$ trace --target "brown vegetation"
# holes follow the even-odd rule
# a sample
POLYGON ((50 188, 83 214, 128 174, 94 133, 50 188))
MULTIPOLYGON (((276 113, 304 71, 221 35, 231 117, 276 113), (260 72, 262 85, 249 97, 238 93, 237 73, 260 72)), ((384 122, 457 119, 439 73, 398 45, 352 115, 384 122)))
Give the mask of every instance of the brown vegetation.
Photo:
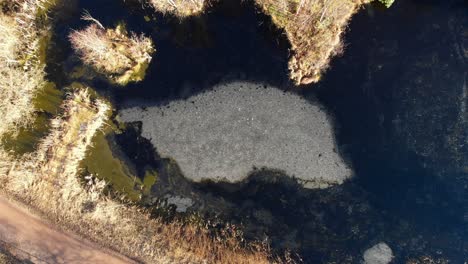
POLYGON ((96 20, 87 14, 83 18, 92 21, 92 24, 80 31, 74 31, 69 37, 73 47, 80 56, 84 63, 91 65, 98 71, 104 73, 112 80, 121 85, 125 85, 131 81, 141 81, 144 77, 146 69, 152 58, 151 56, 154 51, 151 39, 141 35, 139 36, 132 32, 129 36, 123 24, 118 25, 115 29, 106 29, 96 20))
POLYGON ((49 39, 47 19, 45 18, 47 10, 52 6, 53 1, 41 0, 23 0, 17 1, 3 0, 2 5, 7 12, 6 14, 0 12, 0 113, 3 117, 0 127, 0 139, 5 133, 15 131, 18 127, 27 125, 31 120, 34 109, 31 107, 33 98, 39 89, 43 86, 44 78, 45 48, 49 39))
POLYGON ((0 243, 0 264, 22 264, 27 262, 25 262, 20 260, 10 253, 8 247, 1 242, 0 243))
POLYGON ((203 12, 209 3, 209 0, 148 0, 150 4, 156 11, 164 13, 164 14, 169 13, 181 18, 190 16, 197 15, 203 12))
MULTIPOLYGON (((240 238, 231 231, 221 239, 214 239, 205 227, 193 224, 171 223, 164 223, 159 219, 151 219, 149 213, 138 207, 122 204, 103 195, 102 191, 106 187, 106 183, 98 180, 92 175, 83 179, 79 177, 79 166, 91 144, 93 136, 105 125, 110 113, 110 106, 102 100, 92 99, 86 89, 78 89, 63 104, 63 115, 52 120, 50 135, 42 140, 35 152, 29 153, 19 157, 13 157, 0 146, 0 192, 23 202, 33 209, 38 211, 61 227, 75 231, 103 245, 113 248, 122 253, 148 263, 269 263, 269 254, 266 248, 259 245, 247 249, 241 246, 240 238)), ((34 111, 32 101, 44 79, 43 66, 45 62, 44 50, 48 39, 48 28, 44 14, 54 1, 40 0, 29 0, 11 1, 7 0, 10 8, 8 15, 0 14, 0 89, 0 113, 4 118, 0 127, 0 133, 16 129, 20 125, 27 125, 34 111)), ((122 73, 128 65, 134 66, 135 60, 138 64, 144 60, 149 63, 148 51, 151 46, 146 38, 134 36, 129 37, 123 29, 103 30, 97 21, 86 30, 92 33, 92 41, 96 41, 104 51, 101 54, 99 48, 90 52, 106 57, 108 52, 114 52, 105 63, 110 63, 111 71, 117 69, 122 73), (115 45, 126 51, 108 49, 109 45, 115 45), (113 64, 112 59, 118 59, 117 63, 113 64)), ((79 43, 81 50, 87 50, 86 43, 79 43)), ((90 55, 90 62, 102 62, 90 55)), ((100 65, 104 71, 108 66, 100 65)))
POLYGON ((271 16, 274 23, 280 28, 284 29, 293 49, 289 63, 290 77, 297 85, 313 83, 318 81, 323 71, 328 67, 330 59, 342 51, 342 45, 341 36, 352 16, 364 2, 369 2, 369 0, 255 0, 265 13, 271 16))
POLYGON ((18 47, 21 41, 20 34, 13 19, 4 15, 0 14, 0 112, 2 116, 2 121, 0 127, 0 137, 9 131, 13 130, 18 126, 25 126, 30 122, 33 109, 31 105, 32 100, 35 93, 43 81, 43 72, 41 66, 30 67, 29 69, 24 69, 18 61, 18 47))
POLYGON ((88 185, 83 185, 77 175, 79 162, 83 159, 95 133, 105 124, 110 112, 108 104, 100 100, 92 100, 85 90, 79 90, 64 103, 64 116, 53 120, 53 130, 49 136, 45 138, 36 152, 16 161, 6 153, 0 151, 0 181, 4 192, 19 198, 34 208, 38 209, 49 218, 61 226, 66 227, 85 235, 102 244, 113 248, 127 255, 149 263, 269 263, 267 250, 262 247, 254 247, 248 250, 240 246, 239 237, 232 234, 218 240, 212 238, 206 228, 197 225, 176 223, 164 223, 158 219, 152 219, 143 209, 118 203, 105 197, 102 193, 105 183, 90 176, 88 185))
MULTIPOLYGON (((288 68, 290 72, 290 77, 297 85, 314 83, 318 81, 323 73, 328 67, 331 58, 341 53, 343 48, 341 37, 353 14, 364 4, 373 0, 254 0, 266 14, 271 16, 275 25, 284 30, 292 47, 288 68)), ((216 0, 147 0, 158 12, 169 13, 181 18, 200 14, 216 0)), ((387 2, 388 0, 378 0, 387 2)))

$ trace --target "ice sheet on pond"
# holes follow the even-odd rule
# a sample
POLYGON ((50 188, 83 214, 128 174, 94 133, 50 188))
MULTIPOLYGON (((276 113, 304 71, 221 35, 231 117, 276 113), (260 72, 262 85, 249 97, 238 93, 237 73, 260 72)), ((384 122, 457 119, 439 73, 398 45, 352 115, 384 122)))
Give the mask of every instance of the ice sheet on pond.
POLYGON ((211 90, 191 97, 185 100, 172 101, 167 105, 142 108, 136 107, 122 110, 119 114, 120 119, 125 122, 142 121, 142 136, 150 139, 161 156, 174 158, 186 177, 197 182, 204 180, 235 182, 245 179, 254 168, 264 168, 283 171, 288 175, 296 178, 308 188, 322 188, 334 184, 339 184, 351 176, 352 172, 336 150, 333 127, 327 114, 317 105, 312 104, 298 95, 261 84, 242 82, 233 82, 216 86, 211 90))

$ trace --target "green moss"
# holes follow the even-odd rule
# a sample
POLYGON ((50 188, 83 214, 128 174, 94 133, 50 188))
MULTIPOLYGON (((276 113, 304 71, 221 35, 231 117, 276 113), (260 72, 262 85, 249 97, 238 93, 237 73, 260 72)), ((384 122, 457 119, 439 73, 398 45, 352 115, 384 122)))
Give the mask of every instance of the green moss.
POLYGON ((115 155, 110 143, 106 136, 106 132, 99 132, 94 138, 92 144, 92 148, 88 150, 88 154, 82 162, 82 166, 86 171, 86 172, 94 175, 100 179, 104 180, 117 192, 125 194, 131 201, 138 201, 140 198, 140 192, 138 187, 142 185, 142 184, 138 177, 135 177, 128 166, 120 158, 115 155))
POLYGON ((58 114, 60 108, 61 102, 62 104, 64 94, 63 91, 59 90, 54 83, 50 82, 46 82, 43 87, 33 101, 34 108, 42 112, 46 112, 52 115, 58 114))
POLYGON ((44 1, 39 7, 36 14, 36 17, 39 18, 47 17, 48 12, 54 7, 57 5, 59 0, 47 0, 49 1, 44 1))
POLYGON ((63 92, 57 89, 54 83, 50 82, 46 82, 43 87, 39 89, 37 96, 33 99, 33 107, 35 111, 33 120, 31 124, 25 127, 21 127, 16 131, 5 135, 2 139, 2 144, 5 149, 12 152, 17 155, 22 155, 28 153, 33 152, 36 148, 41 139, 47 135, 50 129, 50 119, 60 111, 60 106, 63 100, 64 96, 63 92))
POLYGON ((143 180, 136 176, 136 170, 126 157, 114 140, 115 133, 120 130, 114 125, 108 125, 104 130, 99 132, 93 139, 92 148, 89 149, 85 158, 80 165, 85 174, 91 174, 102 180, 105 180, 110 186, 111 190, 124 195, 131 201, 136 202, 140 201, 141 197, 150 193, 152 187, 157 181, 158 175, 155 170, 149 169, 146 171, 143 180))
POLYGON ((138 82, 143 80, 146 74, 146 71, 149 66, 149 65, 148 61, 144 61, 137 64, 137 65, 120 77, 116 79, 116 83, 122 86, 126 85, 130 82, 138 82))
POLYGON ((394 2, 396 0, 377 0, 388 8, 391 7, 391 6, 394 2))
POLYGON ((31 126, 26 128, 22 127, 13 133, 9 133, 5 135, 2 139, 2 145, 5 150, 10 151, 14 154, 20 156, 34 151, 36 148, 41 138, 45 136, 49 130, 48 119, 44 114, 38 114, 31 125, 31 126))
POLYGON ((47 55, 47 51, 50 43, 51 42, 52 34, 50 30, 48 30, 43 33, 43 34, 39 39, 38 49, 37 50, 37 54, 35 54, 37 57, 39 64, 44 65, 46 64, 47 55))
POLYGON ((154 170, 147 170, 143 182, 144 192, 145 194, 149 194, 151 190, 151 187, 156 183, 158 175, 156 171, 154 170))

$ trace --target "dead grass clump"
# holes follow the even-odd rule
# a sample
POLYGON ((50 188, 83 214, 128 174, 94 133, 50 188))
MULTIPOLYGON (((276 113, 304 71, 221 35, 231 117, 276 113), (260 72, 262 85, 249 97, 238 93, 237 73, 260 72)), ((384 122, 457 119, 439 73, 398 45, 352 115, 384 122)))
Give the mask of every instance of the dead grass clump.
POLYGON ((105 29, 99 22, 88 15, 83 18, 94 22, 86 28, 80 31, 74 31, 69 37, 73 47, 80 56, 84 63, 93 66, 96 70, 105 74, 112 80, 121 85, 125 85, 131 81, 141 81, 144 77, 146 69, 152 58, 151 56, 154 50, 151 40, 143 35, 137 35, 133 32, 129 35, 123 24, 118 25, 115 29, 105 29))
POLYGON ((19 37, 19 32, 17 31, 15 23, 13 18, 0 14, 0 60, 2 63, 2 65, 7 65, 16 62, 17 46, 20 40, 19 37))
POLYGON ((43 87, 44 81, 44 69, 46 49, 50 38, 49 23, 47 12, 56 4, 57 0, 3 0, 1 3, 2 10, 0 10, 0 115, 4 118, 0 124, 0 140, 7 132, 16 132, 18 127, 25 126, 31 122, 34 109, 32 102, 38 91, 43 87))
MULTIPOLYGON (((0 113, 3 117, 0 127, 0 139, 5 133, 14 131, 19 126, 25 126, 31 121, 34 110, 32 106, 32 101, 36 93, 43 86, 44 78, 43 65, 35 61, 25 59, 26 54, 34 54, 34 50, 30 47, 34 46, 24 34, 24 30, 19 23, 18 17, 10 17, 0 13, 0 113), (31 46, 27 46, 27 43, 31 43, 31 46)), ((30 41, 34 42, 34 39, 30 41)))
POLYGON ((0 242, 0 264, 20 264, 27 263, 18 259, 12 254, 9 251, 8 245, 4 245, 4 243, 0 242))
POLYGON ((42 87, 44 74, 42 68, 35 68, 25 71, 21 68, 17 66, 6 66, 2 65, 0 68, 0 112, 2 116, 2 120, 0 126, 0 138, 8 132, 18 132, 17 127, 24 127, 31 123, 33 117, 34 109, 32 105, 32 101, 38 89, 42 87))
POLYGON ((201 14, 209 4, 209 0, 149 0, 150 5, 157 11, 165 14, 167 13, 172 14, 178 17, 182 18, 190 16, 197 15, 201 14))
POLYGON ((292 53, 289 63, 290 77, 297 85, 313 83, 318 81, 322 73, 328 66, 331 58, 342 51, 342 47, 341 36, 352 16, 364 2, 370 2, 366 0, 256 0, 257 4, 262 8, 264 12, 271 16, 274 23, 279 27, 285 30, 292 47, 292 53))
POLYGON ((137 207, 121 204, 102 195, 105 183, 92 177, 87 177, 89 184, 83 185, 78 177, 79 162, 84 158, 96 132, 104 126, 110 113, 108 104, 100 100, 92 100, 86 90, 76 91, 64 104, 64 115, 54 120, 52 124, 53 129, 50 135, 45 138, 36 152, 16 161, 6 153, 0 151, 0 181, 3 191, 20 198, 61 226, 83 234, 101 244, 115 249, 126 255, 148 263, 270 263, 268 250, 260 245, 247 249, 241 246, 239 237, 234 232, 226 234, 223 239, 213 239, 207 229, 201 226, 175 222, 167 224, 158 219, 152 219, 149 213, 137 207))

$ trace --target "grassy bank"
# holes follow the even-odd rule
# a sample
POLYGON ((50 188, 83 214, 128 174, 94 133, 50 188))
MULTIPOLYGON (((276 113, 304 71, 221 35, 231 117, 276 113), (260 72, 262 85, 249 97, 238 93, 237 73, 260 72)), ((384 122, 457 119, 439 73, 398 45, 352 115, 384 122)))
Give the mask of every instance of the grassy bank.
POLYGON ((288 67, 290 72, 290 77, 297 85, 313 83, 319 81, 322 74, 328 67, 331 58, 341 53, 343 49, 342 37, 343 33, 351 18, 362 5, 371 0, 255 0, 256 2, 266 14, 270 15, 275 25, 285 31, 291 45, 291 53, 288 67))
MULTIPOLYGON (((290 56, 288 66, 291 80, 297 85, 303 85, 318 82, 324 72, 329 66, 330 60, 343 52, 343 45, 342 36, 351 18, 359 9, 363 5, 373 0, 253 0, 262 12, 270 16, 275 26, 284 31, 291 45, 290 56)), ((195 0, 191 1, 179 0, 149 0, 147 1, 157 12, 168 13, 183 18, 201 14, 210 6, 217 2, 216 0, 195 0)), ((378 0, 388 7, 392 4, 393 0, 378 0)))
POLYGON ((267 249, 258 246, 247 249, 242 247, 237 236, 229 235, 220 239, 213 238, 204 226, 176 223, 164 223, 157 219, 153 219, 142 209, 133 206, 121 204, 104 196, 101 191, 106 187, 106 183, 90 175, 87 183, 83 184, 77 176, 80 161, 84 158, 96 133, 106 124, 110 109, 107 103, 98 99, 92 100, 85 89, 74 92, 65 103, 63 116, 54 119, 52 123, 52 131, 42 142, 37 151, 16 161, 5 152, 0 152, 0 179, 4 192, 19 198, 34 208, 38 209, 51 220, 61 226, 82 234, 101 244, 115 249, 129 256, 148 263, 270 263, 267 249))
POLYGON ((46 56, 46 51, 50 38, 49 20, 46 13, 54 6, 55 1, 49 0, 23 0, 17 1, 5 0, 1 2, 2 8, 0 16, 0 112, 3 117, 0 127, 0 139, 8 132, 13 138, 20 128, 26 127, 33 122, 35 109, 32 105, 36 96, 45 85, 44 69, 46 56))

